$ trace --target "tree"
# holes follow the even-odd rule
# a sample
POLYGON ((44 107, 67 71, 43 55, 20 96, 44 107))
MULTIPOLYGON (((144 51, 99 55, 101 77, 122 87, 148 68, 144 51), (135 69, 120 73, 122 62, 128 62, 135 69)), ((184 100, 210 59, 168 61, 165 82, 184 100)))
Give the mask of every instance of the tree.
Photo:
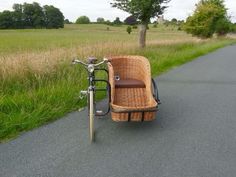
POLYGON ((37 3, 35 2, 32 4, 24 3, 23 6, 23 19, 25 23, 24 25, 28 28, 42 28, 44 25, 44 15, 42 7, 37 3))
POLYGON ((65 19, 64 22, 64 24, 71 24, 73 23, 68 20, 70 19, 65 19))
POLYGON ((234 23, 233 25, 232 23, 231 30, 234 34, 235 32, 236 34, 236 23, 234 23))
POLYGON ((13 6, 13 10, 14 10, 12 14, 13 16, 13 20, 14 26, 13 24, 14 28, 16 28, 20 29, 24 28, 23 17, 23 5, 19 4, 14 4, 13 6))
POLYGON ((147 26, 150 21, 150 19, 162 14, 163 14, 164 9, 168 7, 166 6, 161 5, 168 2, 171 0, 112 0, 115 2, 111 3, 112 7, 115 7, 122 10, 127 12, 134 16, 134 17, 140 21, 140 25, 139 42, 140 47, 145 47, 146 43, 146 36, 147 26))
POLYGON ((171 21, 172 26, 173 25, 177 25, 178 21, 176 18, 173 18, 171 21))
POLYGON ((226 34, 230 29, 229 25, 230 23, 229 19, 227 15, 227 10, 225 6, 224 5, 224 0, 201 0, 196 6, 196 8, 193 15, 188 17, 186 22, 184 26, 184 30, 189 33, 195 36, 197 36, 203 38, 207 38, 212 37, 213 34, 216 33, 220 35, 226 34))
POLYGON ((38 3, 34 2, 33 3, 34 10, 33 19, 33 27, 37 28, 41 28, 45 26, 44 23, 45 23, 45 19, 43 9, 38 3))
POLYGON ((8 29, 13 28, 13 23, 12 12, 5 10, 7 11, 2 11, 4 12, 0 13, 0 29, 8 29))
POLYGON ((108 20, 104 22, 106 23, 104 24, 109 25, 113 25, 111 21, 109 20, 108 20))
POLYGON ((64 26, 64 17, 62 13, 59 9, 54 7, 55 6, 50 6, 46 5, 43 7, 45 15, 45 20, 46 28, 63 28, 64 26))
POLYGON ((125 24, 130 25, 136 25, 138 23, 136 18, 135 17, 131 15, 132 16, 127 17, 124 21, 125 24))
POLYGON ((123 23, 121 22, 119 17, 116 17, 116 18, 113 23, 115 25, 121 25, 123 23))
POLYGON ((177 25, 178 25, 178 29, 179 31, 183 30, 184 22, 185 24, 184 20, 178 20, 177 25))
POLYGON ((5 11, 1 13, 0 14, 0 28, 6 29, 7 28, 17 29, 28 28, 59 28, 64 27, 64 17, 61 11, 53 6, 47 6, 47 5, 42 8, 38 3, 35 2, 31 4, 27 3, 21 4, 14 4, 13 7, 13 11, 5 11))
POLYGON ((223 36, 227 34, 228 32, 232 31, 232 28, 231 23, 228 19, 224 18, 220 19, 219 19, 216 24, 215 29, 216 34, 219 36, 223 36))
POLYGON ((23 16, 24 26, 28 28, 33 28, 33 23, 34 25, 33 18, 34 12, 34 8, 32 4, 24 3, 23 6, 23 16))
POLYGON ((90 23, 90 19, 86 16, 80 16, 76 21, 77 24, 89 24, 90 23))
POLYGON ((97 18, 97 23, 102 24, 104 24, 105 23, 105 19, 101 17, 97 18))

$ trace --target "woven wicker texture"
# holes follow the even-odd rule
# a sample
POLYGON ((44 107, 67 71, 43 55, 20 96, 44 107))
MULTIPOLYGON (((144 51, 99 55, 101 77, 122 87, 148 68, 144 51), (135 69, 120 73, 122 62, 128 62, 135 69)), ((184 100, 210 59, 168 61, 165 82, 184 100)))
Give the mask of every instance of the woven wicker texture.
POLYGON ((111 96, 112 118, 115 121, 128 121, 130 118, 130 121, 150 121, 155 118, 156 112, 148 112, 148 111, 157 107, 157 103, 153 97, 152 93, 151 80, 151 73, 149 61, 145 58, 140 56, 120 56, 116 57, 110 57, 110 63, 108 63, 109 75, 109 81, 111 85, 111 96), (115 76, 119 76, 120 80, 127 79, 135 79, 140 80, 144 82, 146 87, 144 88, 115 88, 115 76), (129 113, 115 113, 118 112, 125 111, 133 110, 129 118, 129 113))

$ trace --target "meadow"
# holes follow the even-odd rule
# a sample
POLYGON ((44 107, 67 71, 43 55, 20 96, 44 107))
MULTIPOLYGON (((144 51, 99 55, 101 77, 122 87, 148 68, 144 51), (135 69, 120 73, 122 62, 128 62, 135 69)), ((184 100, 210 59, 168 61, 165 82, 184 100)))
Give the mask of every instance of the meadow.
MULTIPOLYGON (((71 66, 71 60, 77 57, 83 59, 89 56, 95 56, 99 58, 117 55, 142 55, 146 57, 150 60, 152 68, 152 75, 155 76, 166 71, 189 61, 199 56, 217 49, 221 47, 235 43, 235 39, 226 38, 203 40, 195 38, 173 27, 163 27, 153 28, 151 24, 147 36, 147 47, 139 50, 137 40, 137 29, 133 29, 133 32, 129 35, 126 31, 126 26, 122 26, 118 27, 102 25, 91 24, 89 25, 66 25, 64 29, 54 30, 39 29, 31 30, 4 30, 0 31, 0 132, 0 142, 17 136, 22 132, 27 131, 62 117, 68 113, 85 106, 85 100, 78 99, 79 91, 86 88, 86 72, 79 66, 71 66)), ((104 95, 98 95, 98 99, 102 99, 104 95)))

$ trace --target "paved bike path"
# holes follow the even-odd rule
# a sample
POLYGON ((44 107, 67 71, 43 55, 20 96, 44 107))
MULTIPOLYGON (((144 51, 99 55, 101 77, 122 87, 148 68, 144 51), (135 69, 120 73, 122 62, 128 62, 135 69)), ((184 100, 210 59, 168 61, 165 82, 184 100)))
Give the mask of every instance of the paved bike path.
POLYGON ((27 133, 12 141, 4 144, 0 144, 0 177, 7 177, 158 177, 230 177, 235 176, 236 172, 236 59, 236 46, 230 46, 207 55, 175 69, 157 78, 162 104, 156 120, 148 123, 116 123, 111 121, 110 117, 96 121, 97 141, 91 145, 88 138, 88 125, 86 109, 79 113, 71 113, 65 118, 27 133))

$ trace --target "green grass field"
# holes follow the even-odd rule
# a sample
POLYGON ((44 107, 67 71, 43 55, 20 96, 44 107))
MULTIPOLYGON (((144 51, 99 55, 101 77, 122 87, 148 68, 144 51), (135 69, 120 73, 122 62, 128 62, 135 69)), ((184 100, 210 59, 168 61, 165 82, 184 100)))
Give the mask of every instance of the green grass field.
MULTIPOLYGON (((93 24, 91 25, 66 25, 64 29, 57 29, 45 30, 47 29, 39 30, 38 29, 32 30, 5 30, 0 31, 0 53, 5 54, 15 52, 29 51, 32 52, 32 50, 39 51, 60 48, 65 48, 84 47, 84 45, 101 45, 113 43, 113 45, 115 40, 119 44, 125 42, 129 43, 133 45, 137 45, 137 29, 133 29, 132 35, 128 35, 126 31, 126 26, 118 27, 109 26, 103 25, 97 25, 93 24), (109 30, 106 29, 109 28, 109 30)), ((150 24, 150 28, 148 38, 148 42, 154 42, 157 40, 176 40, 182 37, 186 38, 187 40, 191 40, 191 36, 189 36, 182 32, 176 33, 176 30, 171 31, 169 28, 166 32, 164 28, 152 28, 150 24)))
MULTIPOLYGON (((89 56, 95 56, 100 58, 106 56, 129 54, 142 55, 146 57, 150 60, 152 68, 152 75, 157 75, 172 68, 192 60, 196 57, 207 53, 221 47, 235 43, 235 40, 227 38, 204 40, 200 40, 192 37, 172 27, 167 28, 163 27, 153 28, 151 24, 147 37, 147 49, 139 49, 137 42, 137 30, 133 30, 130 36, 126 31, 126 26, 116 27, 109 26, 109 31, 106 25, 67 25, 65 29, 55 30, 6 30, 0 31, 0 77, 1 81, 0 90, 0 142, 15 137, 20 133, 34 128, 59 118, 70 112, 82 107, 86 105, 84 100, 78 100, 79 91, 86 88, 86 72, 79 66, 70 66, 72 58, 76 57, 85 58, 89 56)), ((103 98, 103 95, 98 95, 99 99, 103 98)))

